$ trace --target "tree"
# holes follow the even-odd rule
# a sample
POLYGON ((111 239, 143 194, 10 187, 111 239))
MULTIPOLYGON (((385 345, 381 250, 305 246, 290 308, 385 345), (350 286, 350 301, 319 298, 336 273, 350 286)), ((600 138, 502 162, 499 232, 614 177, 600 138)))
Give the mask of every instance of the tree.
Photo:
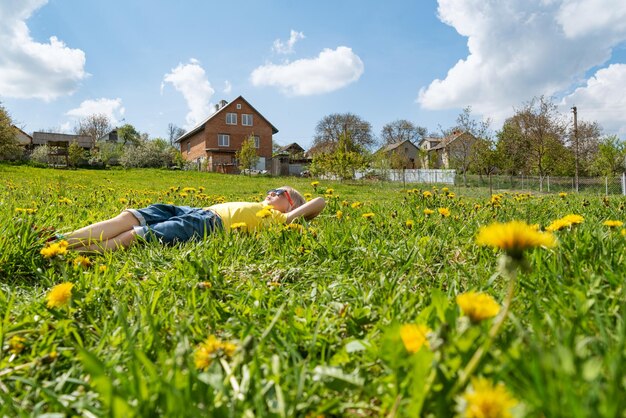
POLYGON ((385 124, 381 131, 381 139, 382 145, 386 145, 403 142, 408 140, 416 144, 427 134, 427 129, 423 127, 418 126, 407 120, 398 120, 385 124))
POLYGON ((602 130, 597 122, 593 122, 579 121, 575 138, 574 128, 570 129, 569 136, 568 147, 575 158, 578 155, 579 174, 583 175, 590 175, 595 157, 597 153, 602 134, 602 130))
POLYGON ((526 165, 533 172, 539 176, 540 189, 542 189, 543 181, 546 175, 556 171, 558 164, 562 162, 568 153, 564 140, 566 125, 555 104, 544 96, 534 98, 528 102, 504 123, 508 128, 502 132, 514 132, 525 145, 526 165))
POLYGON ((495 149, 497 167, 503 172, 513 176, 520 174, 526 174, 530 172, 529 163, 526 152, 529 146, 527 139, 523 137, 518 126, 508 121, 506 121, 501 131, 497 132, 496 136, 498 138, 495 149))
POLYGON ((79 135, 86 135, 92 137, 92 143, 95 144, 97 140, 112 130, 111 123, 108 117, 104 114, 93 114, 81 119, 80 119, 74 129, 75 133, 79 135))
POLYGON ((343 141, 344 151, 345 152, 365 151, 375 145, 375 140, 372 135, 370 123, 365 121, 358 116, 350 113, 339 114, 335 113, 326 116, 317 124, 313 141, 313 145, 310 151, 313 155, 322 152, 333 152, 340 142, 341 138, 348 139, 343 141))
POLYGON ((255 139, 252 134, 250 137, 243 141, 241 149, 237 151, 236 156, 238 160, 239 164, 239 168, 242 170, 251 170, 257 163, 259 159, 255 145, 255 139))
POLYGON ((83 148, 76 142, 72 142, 69 146, 68 151, 68 162, 71 167, 76 167, 81 164, 85 162, 87 154, 83 148))
POLYGON ((355 145, 349 131, 345 134, 340 134, 338 142, 331 151, 315 153, 310 167, 311 172, 318 175, 323 174, 328 174, 333 175, 342 180, 354 178, 356 170, 364 168, 367 164, 368 160, 366 153, 362 146, 355 145))
POLYGON ((490 120, 476 121, 471 114, 471 107, 467 106, 458 116, 456 120, 456 126, 443 133, 445 137, 453 139, 448 146, 451 166, 463 172, 464 184, 467 185, 467 173, 470 169, 472 165, 478 164, 479 158, 478 149, 484 149, 489 143, 481 143, 481 141, 488 141, 490 120))
POLYGON ((598 145, 598 151, 592 165, 592 172, 605 176, 615 176, 626 168, 625 166, 626 152, 626 143, 620 140, 619 136, 614 135, 603 138, 598 145))
POLYGON ((22 155, 22 149, 19 145, 18 141, 16 137, 16 132, 9 114, 4 107, 0 104, 0 160, 8 160, 19 159, 22 155))
POLYGON ((160 138, 153 140, 142 140, 136 145, 125 146, 119 161, 122 166, 126 168, 145 167, 152 167, 157 168, 170 166, 177 158, 175 149, 169 145, 167 141, 160 138))
POLYGON ((118 141, 121 141, 123 145, 133 145, 137 146, 141 143, 143 138, 144 141, 148 139, 148 137, 142 138, 141 134, 137 131, 133 125, 129 124, 126 124, 116 129, 117 131, 118 141))
POLYGON ((174 146, 175 141, 179 138, 186 133, 185 129, 181 128, 176 125, 172 123, 168 123, 168 131, 169 145, 174 146))

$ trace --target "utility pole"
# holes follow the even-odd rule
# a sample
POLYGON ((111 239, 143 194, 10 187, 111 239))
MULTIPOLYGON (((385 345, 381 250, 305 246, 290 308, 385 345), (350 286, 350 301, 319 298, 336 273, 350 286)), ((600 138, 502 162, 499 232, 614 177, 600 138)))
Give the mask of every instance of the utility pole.
POLYGON ((577 116, 577 107, 573 105, 572 109, 574 118, 574 130, 575 152, 575 189, 577 193, 579 190, 579 177, 578 179, 579 171, 579 143, 578 139, 577 116))

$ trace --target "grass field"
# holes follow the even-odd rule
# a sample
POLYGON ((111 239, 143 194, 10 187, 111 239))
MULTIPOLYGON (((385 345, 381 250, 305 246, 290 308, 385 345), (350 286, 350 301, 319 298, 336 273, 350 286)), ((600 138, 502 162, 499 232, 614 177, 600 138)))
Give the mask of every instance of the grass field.
POLYGON ((625 198, 564 194, 541 195, 514 194, 480 197, 440 187, 378 183, 347 184, 305 179, 277 179, 152 170, 120 171, 66 171, 0 165, 0 416, 100 416, 331 417, 335 416, 602 417, 626 417, 626 299, 624 285, 626 231, 623 227, 625 198), (276 226, 256 233, 225 232, 200 242, 168 247, 153 243, 134 246, 125 251, 85 257, 45 243, 54 230, 62 233, 118 214, 122 209, 162 202, 204 207, 219 201, 263 199, 265 191, 286 182, 311 197, 326 196, 328 206, 316 220, 293 227, 276 226), (526 223, 515 229, 510 225, 487 231, 481 227, 515 220, 526 223))

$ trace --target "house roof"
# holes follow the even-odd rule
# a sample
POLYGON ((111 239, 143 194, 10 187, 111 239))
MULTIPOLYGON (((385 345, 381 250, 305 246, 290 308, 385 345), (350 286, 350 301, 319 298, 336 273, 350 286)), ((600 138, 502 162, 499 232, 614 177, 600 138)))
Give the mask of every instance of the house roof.
POLYGON ((304 152, 304 149, 298 144, 295 142, 279 148, 277 152, 281 152, 286 151, 292 148, 294 148, 298 150, 298 152, 304 152))
POLYGON ((32 136, 28 134, 21 129, 15 125, 11 124, 12 128, 16 131, 17 131, 17 138, 19 143, 20 141, 20 145, 30 145, 32 142, 32 136))
POLYGON ((76 135, 59 133, 39 132, 33 132, 32 139, 32 143, 35 145, 43 145, 49 142, 72 142, 76 141, 81 147, 91 147, 93 142, 91 137, 87 135, 76 135))
POLYGON ((469 133, 466 131, 455 130, 450 134, 445 137, 441 138, 424 138, 420 143, 420 145, 427 141, 438 142, 438 144, 428 149, 429 150, 436 150, 445 148, 451 144, 454 141, 460 137, 469 133))
POLYGON ((264 120, 271 126, 273 135, 277 133, 278 129, 272 124, 241 95, 229 103, 221 107, 216 111, 210 115, 204 120, 200 123, 184 134, 179 137, 175 142, 179 143, 184 139, 204 129, 206 123, 210 120, 215 117, 226 109, 232 106, 236 101, 240 99, 246 103, 251 108, 264 120))
POLYGON ((407 143, 411 145, 415 148, 418 148, 413 142, 407 139, 401 142, 394 143, 390 144, 388 144, 380 148, 377 152, 389 152, 394 150, 407 143))

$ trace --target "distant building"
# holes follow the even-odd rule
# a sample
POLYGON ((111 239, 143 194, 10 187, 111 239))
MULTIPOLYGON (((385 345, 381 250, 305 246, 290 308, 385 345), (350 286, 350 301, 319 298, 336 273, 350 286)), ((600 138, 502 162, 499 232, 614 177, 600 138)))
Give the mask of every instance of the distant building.
POLYGON ((19 144, 19 145, 25 149, 30 149, 32 146, 32 141, 33 141, 32 137, 22 130, 13 124, 12 126, 16 134, 15 137, 19 144))
POLYGON ((420 149, 426 152, 426 156, 423 162, 424 168, 441 169, 450 169, 450 160, 456 157, 462 158, 462 154, 466 151, 463 143, 471 143, 477 139, 469 132, 456 130, 442 138, 423 138, 418 145, 420 149))
POLYGON ((395 163, 393 168, 401 168, 412 169, 421 167, 421 162, 419 156, 420 148, 413 143, 409 139, 398 143, 389 144, 379 149, 376 153, 384 154, 387 160, 395 163))
POLYGON ((299 159, 303 158, 305 150, 298 144, 294 142, 288 145, 279 148, 276 152, 277 154, 281 154, 285 153, 289 155, 291 159, 299 159))
POLYGON ((279 131, 243 97, 239 96, 230 103, 223 100, 217 105, 215 112, 195 127, 177 139, 176 143, 180 144, 180 150, 183 157, 188 161, 197 162, 199 166, 205 167, 209 171, 232 173, 239 172, 236 154, 241 148, 244 141, 250 137, 254 137, 257 154, 260 158, 259 163, 256 168, 262 170, 268 170, 272 156, 272 136, 279 131))
POLYGON ((118 134, 117 129, 114 129, 109 132, 102 136, 103 137, 98 138, 98 141, 103 141, 117 143, 118 141, 118 134))
POLYGON ((76 142, 80 146, 85 149, 91 149, 93 146, 93 141, 91 137, 87 135, 75 135, 58 133, 38 132, 33 132, 32 139, 32 145, 35 147, 43 145, 48 145, 51 143, 59 144, 60 143, 66 143, 68 147, 72 142, 76 142))

